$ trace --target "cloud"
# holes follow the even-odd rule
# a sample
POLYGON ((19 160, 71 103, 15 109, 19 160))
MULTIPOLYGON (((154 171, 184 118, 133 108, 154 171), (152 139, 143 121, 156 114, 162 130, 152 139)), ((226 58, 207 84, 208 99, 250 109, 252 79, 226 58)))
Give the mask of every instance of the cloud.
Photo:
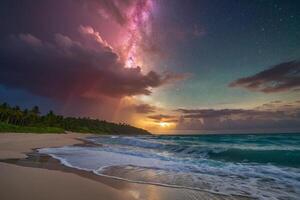
POLYGON ((31 34, 26 34, 12 35, 9 40, 4 41, 0 48, 0 59, 1 65, 0 84, 13 88, 23 89, 37 95, 49 97, 60 100, 66 100, 71 96, 81 98, 100 98, 104 96, 116 98, 120 98, 125 96, 142 95, 150 95, 152 89, 182 78, 182 75, 167 73, 159 74, 153 71, 143 74, 140 67, 125 68, 119 56, 107 42, 101 38, 100 34, 91 27, 80 26, 79 31, 81 35, 81 39, 76 41, 65 35, 61 34, 56 34, 52 42, 47 41, 43 41, 31 34))
POLYGON ((180 109, 176 110, 184 114, 183 116, 186 118, 217 118, 235 116, 243 116, 250 117, 248 116, 257 117, 267 117, 272 116, 272 117, 276 116, 280 116, 281 117, 284 113, 281 111, 273 111, 273 112, 261 110, 239 109, 218 109, 220 110, 212 109, 190 109, 192 110, 186 109, 180 109))
POLYGON ((230 87, 242 87, 250 90, 262 92, 267 93, 271 93, 289 91, 296 91, 300 89, 300 62, 295 60, 275 65, 268 69, 258 73, 252 76, 241 78, 229 84, 230 87))
POLYGON ((89 26, 84 26, 80 25, 78 29, 79 33, 85 38, 84 43, 86 46, 93 47, 96 49, 100 47, 102 48, 106 48, 111 51, 113 51, 111 46, 104 40, 102 38, 100 35, 100 33, 94 30, 93 27, 89 26))
POLYGON ((170 122, 168 121, 173 120, 177 117, 176 116, 163 114, 158 114, 156 115, 152 115, 148 116, 148 118, 153 120, 157 122, 163 121, 167 122, 166 121, 170 122))
POLYGON ((250 132, 260 130, 269 131, 267 130, 274 131, 272 130, 280 131, 284 131, 288 130, 293 131, 299 131, 300 127, 300 120, 294 119, 284 119, 280 120, 264 119, 235 119, 237 120, 229 119, 221 120, 217 118, 213 118, 201 120, 199 119, 194 119, 188 120, 184 118, 181 118, 178 123, 176 129, 181 130, 196 130, 215 131, 219 131, 220 133, 223 131, 237 131, 250 132))
POLYGON ((19 37, 20 40, 26 43, 30 46, 37 47, 41 46, 42 44, 41 40, 39 40, 39 39, 35 37, 30 34, 20 34, 19 37))
POLYGON ((295 130, 293 129, 300 130, 300 106, 298 102, 289 103, 278 101, 272 101, 274 102, 267 103, 252 109, 178 109, 175 111, 179 112, 180 117, 179 118, 176 129, 187 130, 206 130, 210 131, 237 130, 241 130, 248 131, 261 129, 270 130, 280 130, 284 129, 295 130))
POLYGON ((136 113, 145 114, 147 114, 155 112, 156 108, 157 107, 147 104, 138 104, 140 105, 136 105, 134 106, 136 113))

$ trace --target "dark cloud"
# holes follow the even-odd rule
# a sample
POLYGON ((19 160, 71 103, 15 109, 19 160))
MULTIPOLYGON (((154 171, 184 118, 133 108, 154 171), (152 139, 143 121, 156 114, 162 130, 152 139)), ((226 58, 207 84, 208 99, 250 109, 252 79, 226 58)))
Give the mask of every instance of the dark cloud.
POLYGON ((74 41, 70 37, 60 34, 55 35, 53 42, 43 41, 36 37, 30 34, 25 34, 13 35, 1 45, 0 52, 1 71, 0 76, 0 83, 8 87, 23 89, 37 95, 63 100, 71 96, 75 97, 96 98, 103 96, 118 97, 137 95, 147 95, 151 94, 151 89, 173 81, 182 78, 182 76, 168 73, 160 74, 153 71, 143 74, 140 67, 130 68, 125 68, 118 55, 101 37, 93 28, 80 26, 79 30, 81 37, 81 41, 74 41))
POLYGON ((274 100, 276 101, 272 101, 269 103, 277 103, 275 104, 279 103, 282 103, 282 101, 278 100, 274 100))
POLYGON ((147 114, 155 112, 156 108, 157 107, 147 104, 138 104, 140 105, 135 105, 134 107, 136 112, 139 113, 143 114, 147 114))
POLYGON ((166 121, 173 120, 175 120, 173 119, 177 117, 175 116, 163 114, 158 114, 156 115, 152 115, 148 116, 148 118, 158 122, 162 121, 166 121))
POLYGON ((241 116, 245 116, 250 117, 248 116, 257 117, 278 116, 282 116, 284 113, 281 111, 273 111, 273 112, 261 110, 256 110, 236 109, 222 109, 218 110, 212 109, 180 109, 176 110, 184 114, 183 116, 186 118, 215 118, 226 117, 236 115, 241 116))
POLYGON ((172 123, 177 123, 178 121, 178 119, 176 118, 172 119, 164 119, 163 122, 172 123))
POLYGON ((252 76, 241 78, 229 84, 230 87, 242 87, 250 90, 263 92, 266 93, 270 93, 288 91, 295 91, 300 89, 300 62, 295 60, 288 62, 282 63, 271 67, 271 68, 258 73, 252 76))
POLYGON ((235 120, 231 119, 227 119, 221 120, 217 118, 203 119, 205 120, 197 119, 190 119, 180 118, 178 123, 176 129, 183 130, 195 130, 218 131, 243 131, 248 132, 260 130, 269 131, 274 131, 272 130, 281 131, 289 130, 292 131, 299 131, 300 127, 300 120, 294 119, 284 119, 280 120, 264 119, 257 119, 253 118, 247 119, 237 119, 235 120))
POLYGON ((180 109, 176 110, 180 113, 179 121, 178 119, 177 129, 202 130, 245 130, 270 129, 296 129, 300 129, 300 120, 299 116, 300 112, 299 105, 295 104, 286 104, 284 103, 279 105, 278 106, 279 102, 270 102, 270 103, 260 106, 256 109, 180 109), (272 109, 267 109, 271 106, 268 105, 272 105, 272 109), (287 108, 286 105, 291 105, 287 108))
POLYGON ((256 107, 255 109, 264 110, 273 111, 277 110, 278 111, 286 111, 284 112, 291 111, 297 111, 300 107, 300 102, 294 101, 290 102, 276 101, 272 101, 268 103, 266 103, 256 107))

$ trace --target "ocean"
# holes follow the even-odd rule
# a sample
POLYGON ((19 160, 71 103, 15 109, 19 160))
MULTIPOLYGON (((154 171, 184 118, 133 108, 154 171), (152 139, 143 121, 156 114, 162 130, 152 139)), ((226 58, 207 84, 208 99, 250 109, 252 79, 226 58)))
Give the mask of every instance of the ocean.
POLYGON ((162 185, 172 187, 179 187, 197 190, 202 190, 229 195, 238 195, 247 196, 263 200, 300 200, 300 134, 264 134, 220 135, 175 136, 107 136, 91 137, 86 140, 100 145, 94 146, 68 146, 56 148, 49 148, 39 149, 40 153, 47 154, 59 160, 62 164, 78 169, 90 171, 101 176, 107 176, 133 182, 162 185))

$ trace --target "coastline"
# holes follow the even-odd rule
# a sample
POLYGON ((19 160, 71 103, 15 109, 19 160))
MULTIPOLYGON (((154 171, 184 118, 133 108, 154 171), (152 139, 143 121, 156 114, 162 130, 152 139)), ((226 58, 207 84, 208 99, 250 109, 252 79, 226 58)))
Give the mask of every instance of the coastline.
MULTIPOLYGON (((134 183, 101 176, 93 175, 89 172, 85 172, 64 166, 54 159, 50 157, 41 156, 41 160, 47 160, 43 163, 38 160, 39 166, 34 167, 4 162, 0 162, 0 199, 70 199, 74 200, 85 199, 107 199, 107 200, 114 199, 118 200, 129 199, 147 199, 151 200, 176 199, 213 199, 217 200, 222 199, 250 199, 245 197, 233 196, 226 196, 203 191, 198 191, 180 188, 174 188, 163 186, 134 183)), ((25 159, 30 153, 34 153, 34 149, 46 147, 55 147, 69 145, 83 145, 85 137, 92 136, 89 134, 80 134, 76 133, 60 134, 39 134, 5 133, 0 133, 0 160, 25 159)))

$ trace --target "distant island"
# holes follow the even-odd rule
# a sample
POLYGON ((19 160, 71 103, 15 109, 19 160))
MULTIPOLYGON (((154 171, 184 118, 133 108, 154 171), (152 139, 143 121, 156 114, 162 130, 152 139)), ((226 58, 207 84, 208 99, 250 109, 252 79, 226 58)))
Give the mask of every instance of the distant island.
POLYGON ((61 115, 56 115, 51 109, 46 115, 41 115, 38 105, 30 109, 22 109, 18 106, 11 107, 7 102, 0 105, 0 132, 11 132, 34 133, 64 133, 67 131, 83 133, 105 134, 109 134, 111 135, 115 134, 130 135, 143 135, 151 133, 143 129, 132 126, 128 124, 122 123, 115 123, 104 121, 106 120, 93 119, 85 117, 81 118, 71 117, 65 117, 61 115))

